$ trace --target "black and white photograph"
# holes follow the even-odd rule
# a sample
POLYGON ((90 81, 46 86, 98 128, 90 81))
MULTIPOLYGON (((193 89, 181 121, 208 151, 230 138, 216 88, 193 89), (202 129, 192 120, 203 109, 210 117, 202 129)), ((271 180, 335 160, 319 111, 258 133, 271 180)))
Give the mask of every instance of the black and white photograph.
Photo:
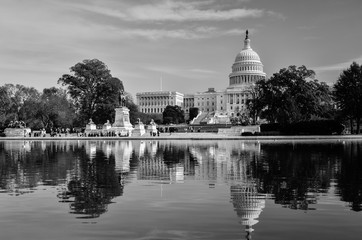
POLYGON ((200 240, 326 240, 337 239, 360 240, 362 233, 362 0, 125 0, 0 0, 0 240, 200 240))

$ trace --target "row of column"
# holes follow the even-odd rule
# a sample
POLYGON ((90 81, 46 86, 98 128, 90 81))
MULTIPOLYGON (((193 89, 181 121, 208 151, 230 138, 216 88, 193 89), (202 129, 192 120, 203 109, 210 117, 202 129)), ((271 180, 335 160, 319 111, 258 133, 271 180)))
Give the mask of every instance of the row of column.
POLYGON ((237 66, 239 67, 235 67, 233 70, 233 72, 242 71, 263 71, 262 66, 242 66, 244 67, 237 66))
POLYGON ((163 113, 164 107, 141 107, 140 110, 141 112, 146 113, 163 113))
POLYGON ((253 83, 257 81, 258 80, 262 79, 264 77, 257 75, 243 75, 241 76, 236 76, 230 77, 230 85, 246 83, 253 83))
POLYGON ((240 104, 241 102, 242 99, 244 104, 248 98, 249 100, 249 95, 246 93, 242 94, 238 93, 236 94, 228 94, 228 103, 231 104, 240 104))
POLYGON ((139 97, 139 104, 142 105, 162 105, 162 103, 166 105, 169 104, 171 104, 172 100, 170 96, 156 96, 154 97, 139 97))

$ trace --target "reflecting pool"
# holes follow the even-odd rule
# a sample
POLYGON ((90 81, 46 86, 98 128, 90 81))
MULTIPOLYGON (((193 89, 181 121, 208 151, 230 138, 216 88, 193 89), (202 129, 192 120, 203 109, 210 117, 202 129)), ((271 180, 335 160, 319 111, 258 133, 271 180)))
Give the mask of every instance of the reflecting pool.
POLYGON ((141 240, 172 239, 294 239, 362 239, 362 141, 264 141, 139 141, 114 140, 100 141, 85 140, 63 141, 12 141, 0 141, 0 219, 1 239, 76 239, 137 239, 141 240))

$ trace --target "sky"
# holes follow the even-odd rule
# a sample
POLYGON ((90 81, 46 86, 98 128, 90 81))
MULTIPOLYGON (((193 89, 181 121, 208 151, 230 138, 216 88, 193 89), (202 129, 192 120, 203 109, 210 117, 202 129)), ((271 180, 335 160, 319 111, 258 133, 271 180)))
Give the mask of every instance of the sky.
POLYGON ((185 94, 205 91, 211 87, 221 91, 228 86, 231 68, 236 56, 242 49, 246 29, 248 29, 252 49, 258 53, 264 66, 264 71, 268 77, 289 65, 304 66, 316 72, 318 80, 333 85, 343 69, 347 68, 354 61, 362 65, 362 0, 187 0, 0 0, 0 86, 9 83, 34 87, 40 91, 52 87, 62 87, 57 82, 62 75, 70 73, 70 67, 86 59, 98 59, 107 65, 113 77, 121 79, 126 91, 132 94, 135 100, 136 92, 158 91, 177 91, 185 94))

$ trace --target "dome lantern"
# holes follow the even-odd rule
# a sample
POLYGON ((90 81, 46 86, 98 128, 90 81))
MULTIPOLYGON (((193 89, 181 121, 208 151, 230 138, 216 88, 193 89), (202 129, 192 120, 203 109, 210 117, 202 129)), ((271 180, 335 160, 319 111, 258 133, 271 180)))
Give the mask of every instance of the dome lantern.
POLYGON ((249 37, 249 32, 250 31, 246 30, 246 34, 244 42, 244 46, 242 50, 238 53, 232 66, 232 72, 229 76, 229 88, 240 87, 244 87, 247 85, 253 84, 260 79, 265 78, 266 74, 263 71, 263 65, 260 60, 259 56, 256 52, 252 50, 251 45, 250 46, 251 41, 249 37))
POLYGON ((247 49, 251 49, 250 44, 250 40, 248 36, 248 30, 246 30, 246 36, 244 42, 244 46, 243 50, 247 49))

